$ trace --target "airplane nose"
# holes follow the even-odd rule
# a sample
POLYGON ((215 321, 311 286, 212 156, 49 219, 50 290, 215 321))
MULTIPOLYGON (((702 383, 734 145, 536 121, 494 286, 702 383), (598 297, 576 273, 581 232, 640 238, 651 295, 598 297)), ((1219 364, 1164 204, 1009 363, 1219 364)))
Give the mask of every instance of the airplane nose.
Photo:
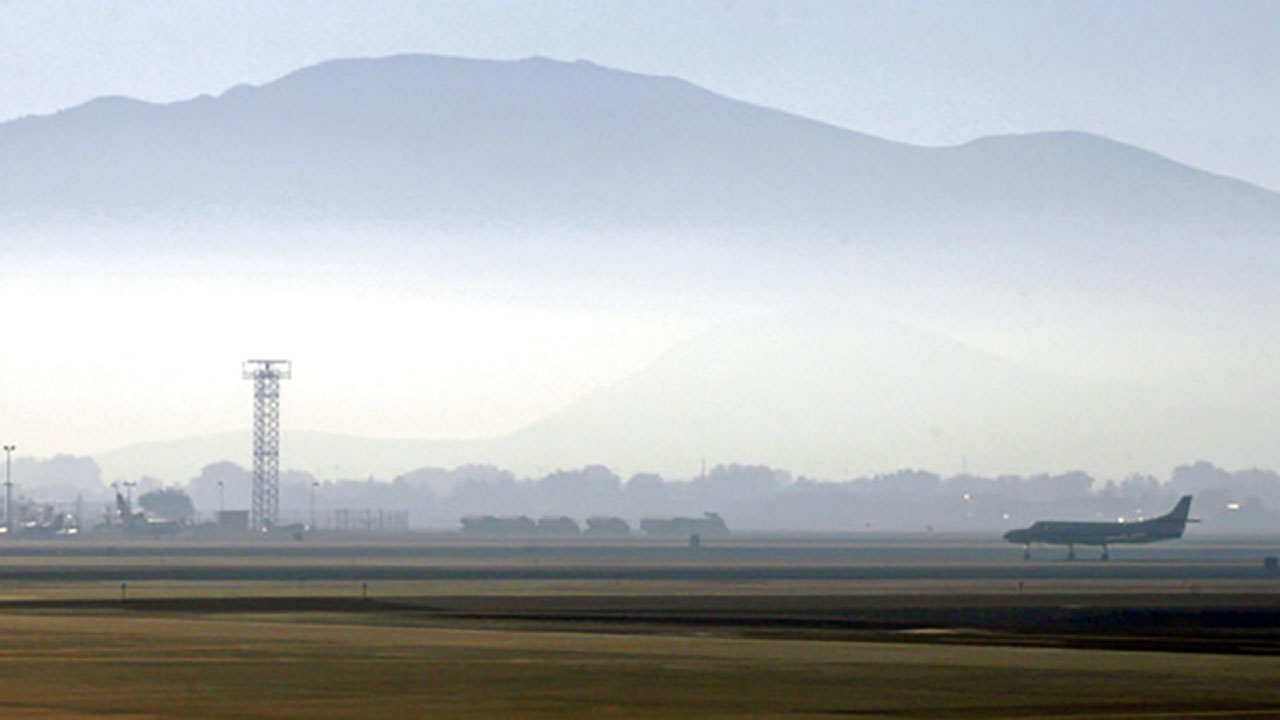
POLYGON ((1005 540, 1011 542, 1022 542, 1025 536, 1023 530, 1010 530, 1003 535, 1005 540))

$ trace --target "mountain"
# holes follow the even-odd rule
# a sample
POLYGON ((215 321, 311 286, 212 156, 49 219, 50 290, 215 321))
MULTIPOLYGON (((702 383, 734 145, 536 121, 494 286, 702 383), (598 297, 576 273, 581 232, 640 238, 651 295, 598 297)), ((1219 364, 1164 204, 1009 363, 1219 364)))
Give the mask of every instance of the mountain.
MULTIPOLYGON (((286 430, 282 433, 281 446, 282 466, 286 469, 304 470, 323 478, 361 479, 373 475, 385 480, 424 466, 425 459, 440 458, 452 465, 461 464, 451 459, 467 452, 468 442, 447 443, 441 442, 354 437, 331 433, 286 430)), ((252 434, 246 430, 135 444, 96 454, 94 458, 99 464, 106 479, 152 476, 170 483, 182 483, 196 477, 205 466, 222 461, 229 461, 246 468, 252 467, 252 434)))
MULTIPOLYGON (((1075 378, 1037 370, 908 326, 845 309, 814 308, 730 322, 679 345, 637 374, 589 394, 544 419, 497 439, 460 442, 354 438, 325 433, 285 432, 281 465, 327 478, 377 476, 385 480, 423 466, 452 467, 467 463, 493 463, 527 476, 601 463, 625 474, 654 470, 674 479, 694 475, 702 462, 764 464, 829 480, 911 467, 946 473, 967 469, 984 474, 1062 472, 1081 468, 1117 479, 1139 468, 1165 471, 1201 454, 1246 463, 1251 449, 1267 442, 1265 414, 1225 403, 1214 404, 1170 396, 1158 387, 1075 378)), ((204 465, 223 459, 249 465, 250 434, 242 431, 124 448, 96 456, 108 477, 152 474, 174 482, 194 477, 204 465)))
POLYGON ((0 125, 0 216, 38 221, 66 213, 91 218, 171 217, 201 213, 254 219, 528 227, 532 224, 765 231, 802 228, 835 238, 964 222, 971 226, 1051 221, 1081 228, 1105 224, 1257 230, 1280 218, 1280 196, 1247 184, 1203 173, 1135 148, 1079 132, 982 139, 959 147, 929 148, 900 144, 722 97, 683 81, 538 58, 510 62, 399 55, 383 59, 334 61, 301 70, 261 87, 239 86, 223 93, 165 105, 108 97, 50 116, 25 118, 0 125))
POLYGON ((1144 150, 1077 131, 985 138, 955 147, 913 147, 723 97, 683 81, 553 60, 490 61, 415 55, 327 62, 264 84, 164 105, 107 97, 59 113, 0 123, 0 226, 32 259, 78 257, 130 267, 168 262, 237 275, 256 259, 271 258, 302 273, 324 261, 341 273, 357 267, 405 274, 401 281, 459 290, 564 287, 570 301, 627 286, 684 294, 711 271, 730 294, 756 291, 738 276, 784 275, 779 284, 857 282, 884 264, 915 269, 949 263, 940 273, 1020 276, 1035 284, 1115 288, 1150 282, 1160 297, 1175 296, 1212 273, 1207 291, 1272 293, 1269 277, 1280 269, 1280 194, 1190 168, 1144 150), (831 277, 834 266, 852 266, 855 272, 831 277))
POLYGON ((584 397, 559 412, 496 442, 492 454, 517 467, 607 463, 630 469, 693 474, 702 459, 715 463, 762 463, 828 479, 912 467, 955 473, 964 467, 981 472, 1062 472, 1081 468, 1118 478, 1138 468, 1167 469, 1200 454, 1243 462, 1266 441, 1267 413, 1231 404, 1174 396, 1158 385, 1090 379, 1049 372, 985 353, 953 340, 858 312, 828 308, 813 308, 732 322, 680 345, 640 373, 584 397))
MULTIPOLYGON (((271 82, 165 105, 107 97, 55 114, 0 123, 0 225, 11 247, 0 302, 40 311, 14 314, 9 332, 21 349, 0 359, 0 382, 13 422, 0 427, 76 453, 240 423, 230 385, 211 380, 243 357, 290 356, 311 374, 290 386, 298 427, 350 436, 495 437, 461 443, 385 444, 316 438, 301 465, 322 470, 338 455, 383 474, 418 464, 501 462, 527 471, 592 461, 672 470, 712 459, 766 462, 826 476, 911 465, 1033 471, 1074 467, 1160 471, 1193 458, 1275 465, 1266 435, 1280 430, 1265 405, 1280 387, 1274 307, 1280 299, 1280 195, 1084 132, 1054 132, 987 138, 952 147, 913 147, 727 98, 678 79, 537 58, 515 61, 399 56, 322 63, 271 82), (786 317, 723 329, 671 351, 636 375, 657 350, 730 317, 786 317), (449 419, 501 414, 490 431, 450 432, 449 419), (661 318, 662 342, 627 344, 647 331, 636 316, 661 318), (858 314, 786 311, 819 303, 860 309, 858 314), (513 434, 509 417, 547 417, 513 434), (588 358, 608 357, 610 373, 592 372, 588 358), (587 352, 617 345, 646 355, 587 352)), ((175 469, 235 448, 190 449, 175 469)))

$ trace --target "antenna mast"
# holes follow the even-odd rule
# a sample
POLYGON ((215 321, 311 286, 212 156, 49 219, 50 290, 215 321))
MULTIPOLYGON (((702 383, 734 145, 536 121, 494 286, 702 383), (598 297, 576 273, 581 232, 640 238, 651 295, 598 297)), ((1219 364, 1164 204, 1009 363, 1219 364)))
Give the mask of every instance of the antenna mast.
POLYGON ((279 382, 291 378, 291 362, 287 360, 269 359, 246 360, 242 366, 242 377, 254 381, 253 476, 251 522, 251 527, 255 529, 266 529, 278 523, 279 501, 279 382))

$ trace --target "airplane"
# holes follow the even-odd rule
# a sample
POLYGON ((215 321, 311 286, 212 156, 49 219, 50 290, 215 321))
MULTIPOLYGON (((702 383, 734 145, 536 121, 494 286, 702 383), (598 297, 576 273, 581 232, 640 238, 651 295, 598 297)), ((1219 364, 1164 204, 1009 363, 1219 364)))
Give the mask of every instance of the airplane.
POLYGON ((74 517, 66 513, 53 513, 41 519, 32 520, 21 523, 12 528, 0 527, 0 535, 11 535, 25 539, 48 539, 72 537, 78 534, 79 529, 74 517))
POLYGON ((1187 522, 1199 522, 1188 518, 1192 495, 1184 495, 1170 513, 1156 518, 1132 523, 1113 522, 1039 521, 1027 528, 1011 530, 1002 536, 1007 541, 1024 545, 1024 559, 1030 559, 1030 544, 1034 543, 1068 545, 1068 560, 1075 560, 1074 548, 1076 544, 1102 546, 1102 560, 1109 559, 1108 544, 1145 543, 1181 538, 1187 522))

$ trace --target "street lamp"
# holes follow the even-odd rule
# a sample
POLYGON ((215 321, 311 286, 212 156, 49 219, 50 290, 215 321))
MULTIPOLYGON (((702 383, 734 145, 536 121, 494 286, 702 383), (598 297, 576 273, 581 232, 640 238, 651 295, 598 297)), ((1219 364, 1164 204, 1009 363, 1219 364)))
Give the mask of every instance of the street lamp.
POLYGON ((135 481, 126 481, 121 484, 126 488, 126 500, 132 510, 132 488, 139 484, 135 481))
POLYGON ((7 531, 12 532, 12 493, 11 470, 11 454, 16 449, 16 445, 12 444, 7 444, 2 447, 6 454, 6 477, 5 486, 6 490, 5 509, 5 526, 7 531))
POLYGON ((224 497, 224 481, 220 480, 217 483, 219 494, 219 517, 221 518, 225 512, 224 497))
POLYGON ((313 531, 316 526, 316 511, 315 500, 316 488, 321 484, 317 481, 313 481, 310 486, 310 526, 313 531))

